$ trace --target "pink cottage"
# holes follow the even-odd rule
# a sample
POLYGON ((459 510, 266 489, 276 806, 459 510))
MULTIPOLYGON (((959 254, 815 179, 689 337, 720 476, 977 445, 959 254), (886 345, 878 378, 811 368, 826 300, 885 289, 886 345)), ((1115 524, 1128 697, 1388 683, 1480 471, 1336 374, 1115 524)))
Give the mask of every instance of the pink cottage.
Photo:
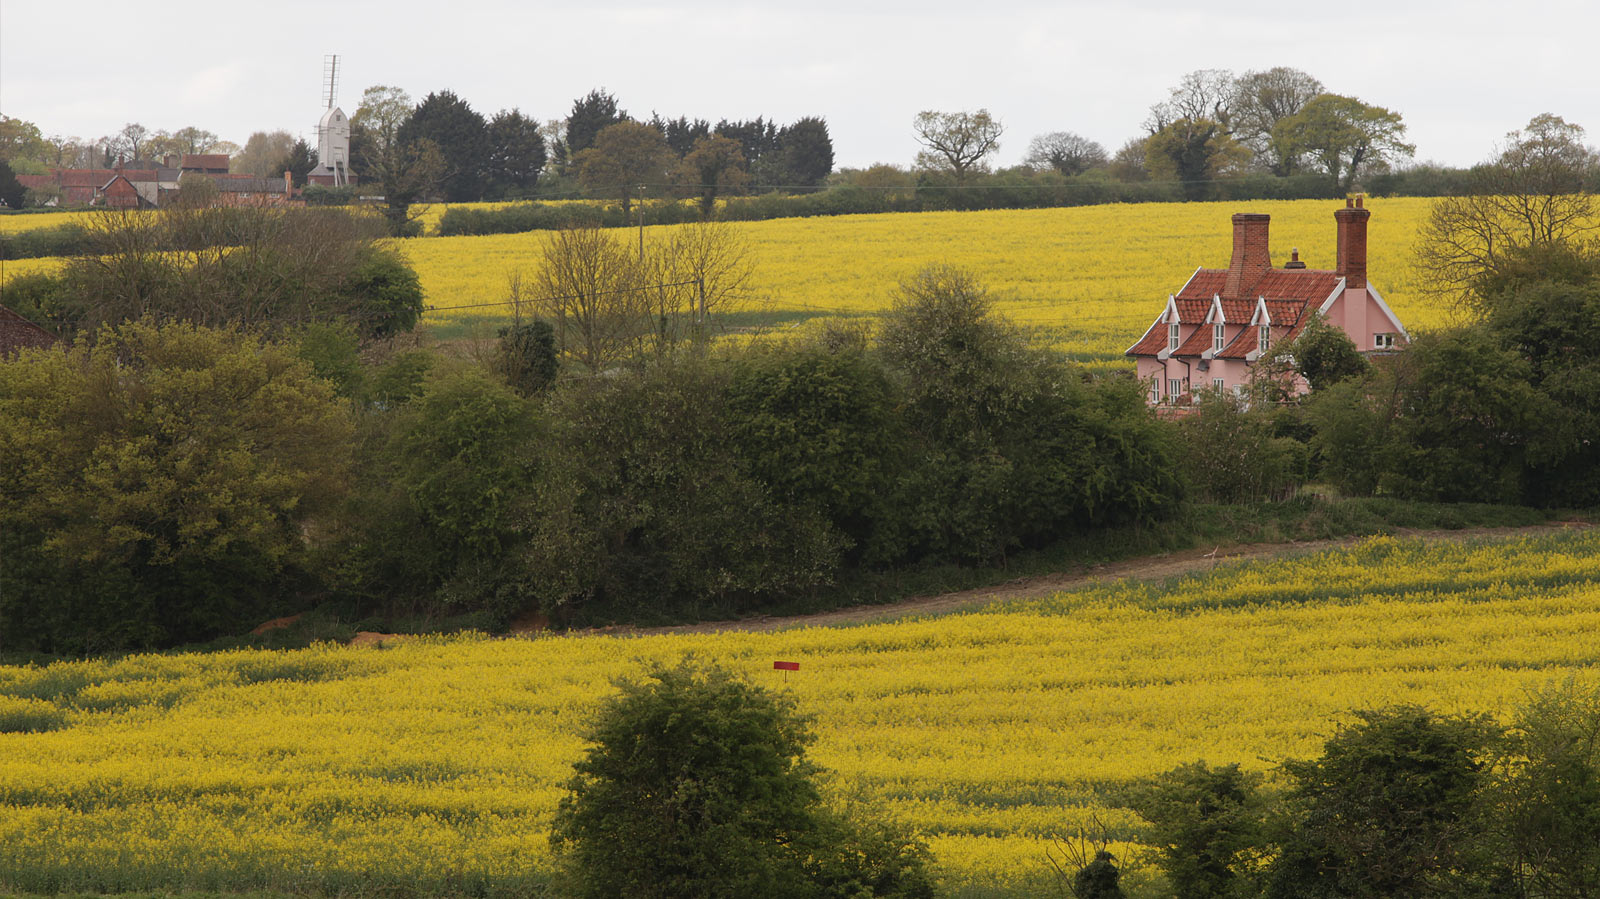
POLYGON ((1319 314, 1330 323, 1342 328, 1362 352, 1382 352, 1407 344, 1410 335, 1367 278, 1367 221, 1370 215, 1358 197, 1335 212, 1337 235, 1337 265, 1335 271, 1308 270, 1295 253, 1281 269, 1272 267, 1268 245, 1269 215, 1244 213, 1233 215, 1233 253, 1228 269, 1197 269, 1141 338, 1125 352, 1136 359, 1138 378, 1147 385, 1150 403, 1186 403, 1201 389, 1242 391, 1249 382, 1252 366, 1272 345, 1296 337, 1309 316, 1319 314))

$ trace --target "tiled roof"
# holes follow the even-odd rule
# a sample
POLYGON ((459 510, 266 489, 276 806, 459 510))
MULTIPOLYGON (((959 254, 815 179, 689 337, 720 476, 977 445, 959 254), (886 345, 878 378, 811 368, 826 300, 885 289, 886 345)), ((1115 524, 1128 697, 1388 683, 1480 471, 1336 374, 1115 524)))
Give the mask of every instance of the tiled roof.
MULTIPOLYGON (((1307 310, 1332 294, 1340 279, 1336 272, 1306 269, 1269 269, 1251 289, 1249 298, 1221 299, 1222 312, 1228 326, 1247 325, 1255 315, 1258 298, 1264 298, 1273 323, 1272 340, 1277 341, 1292 339, 1297 333, 1307 310)), ((1228 274, 1227 269, 1199 269, 1173 298, 1181 323, 1194 329, 1171 355, 1176 356, 1199 356, 1213 347, 1213 332, 1203 324, 1223 288, 1228 274)), ((1126 355, 1154 356, 1168 348, 1167 328, 1159 319, 1142 338, 1126 351, 1126 355)), ((1242 358, 1256 348, 1257 329, 1245 327, 1217 355, 1221 358, 1242 358)))
MULTIPOLYGON (((91 187, 98 188, 114 178, 119 173, 114 169, 56 169, 55 173, 62 187, 91 187)), ((156 181, 157 173, 152 170, 125 169, 121 173, 131 181, 156 181)))
POLYGON ((197 168, 206 169, 221 169, 226 170, 229 166, 230 157, 226 154, 183 154, 180 164, 182 168, 187 169, 197 168))
POLYGON ((1176 356, 1199 356, 1212 348, 1213 342, 1213 332, 1211 326, 1202 323, 1187 337, 1171 355, 1176 356))
MULTIPOLYGON (((1290 270, 1271 269, 1263 275, 1260 281, 1250 289, 1248 298, 1239 301, 1253 307, 1255 296, 1270 299, 1324 300, 1333 290, 1339 279, 1337 272, 1307 269, 1290 270)), ((1228 274, 1226 269, 1199 269, 1177 296, 1178 300, 1203 300, 1208 305, 1213 296, 1221 293, 1228 274)), ((1231 321, 1233 316, 1225 309, 1225 313, 1231 321)))
POLYGON ((10 309, 0 305, 0 357, 8 356, 23 348, 48 347, 57 343, 57 338, 10 309))
POLYGON ((1167 327, 1159 316, 1142 338, 1126 351, 1126 355, 1135 355, 1154 356, 1166 349, 1169 339, 1167 327))

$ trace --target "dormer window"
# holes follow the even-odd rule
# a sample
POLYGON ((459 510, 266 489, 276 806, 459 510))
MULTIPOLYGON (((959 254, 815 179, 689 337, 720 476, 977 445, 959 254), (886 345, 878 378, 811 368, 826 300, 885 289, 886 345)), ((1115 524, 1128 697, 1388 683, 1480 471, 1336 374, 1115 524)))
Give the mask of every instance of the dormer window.
POLYGON ((1219 352, 1225 347, 1225 326, 1221 323, 1216 323, 1213 327, 1213 351, 1219 352))
POLYGON ((1174 351, 1178 348, 1180 341, 1180 325, 1176 322, 1169 325, 1168 351, 1174 351))
POLYGON ((1260 351, 1264 352, 1268 350, 1270 346, 1270 326, 1266 324, 1259 325, 1258 342, 1258 347, 1260 351))

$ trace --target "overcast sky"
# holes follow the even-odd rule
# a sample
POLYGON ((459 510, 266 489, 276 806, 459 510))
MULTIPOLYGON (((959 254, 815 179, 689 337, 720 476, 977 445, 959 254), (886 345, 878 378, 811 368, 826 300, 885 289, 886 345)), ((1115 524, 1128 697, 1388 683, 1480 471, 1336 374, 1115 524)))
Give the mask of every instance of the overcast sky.
POLYGON ((252 131, 283 129, 315 141, 324 54, 340 54, 339 104, 352 113, 365 86, 397 84, 417 99, 434 90, 451 89, 486 115, 510 106, 541 119, 564 117, 575 98, 598 86, 610 90, 630 114, 742 119, 763 115, 783 123, 811 114, 827 118, 840 166, 911 162, 917 149, 909 127, 918 110, 988 110, 1006 125, 998 163, 1019 162, 1032 135, 1072 130, 1114 149, 1139 132, 1147 111, 1187 72, 1198 68, 1263 69, 1281 64, 1306 70, 1336 92, 1401 112, 1420 159, 1464 166, 1487 157, 1498 139, 1539 112, 1554 112, 1589 129, 1591 142, 1600 139, 1600 5, 1596 0, 1488 0, 1291 3, 1256 0, 1130 0, 1101 2, 804 0, 772 5, 710 1, 654 4, 585 0, 563 2, 366 0, 206 6, 90 0, 0 0, 0 113, 34 122, 46 133, 94 138, 136 121, 153 130, 198 126, 241 144, 252 131))

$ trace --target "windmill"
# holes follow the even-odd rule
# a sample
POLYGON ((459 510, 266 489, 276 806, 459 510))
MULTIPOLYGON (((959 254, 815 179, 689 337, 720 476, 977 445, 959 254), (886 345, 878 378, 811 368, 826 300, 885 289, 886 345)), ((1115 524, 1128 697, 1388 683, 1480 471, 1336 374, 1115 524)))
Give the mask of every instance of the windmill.
POLYGON ((329 186, 346 186, 352 179, 348 168, 350 149, 350 126, 348 118, 336 104, 339 62, 338 55, 327 55, 324 59, 324 76, 322 97, 325 110, 318 124, 318 165, 309 178, 313 183, 329 186))

